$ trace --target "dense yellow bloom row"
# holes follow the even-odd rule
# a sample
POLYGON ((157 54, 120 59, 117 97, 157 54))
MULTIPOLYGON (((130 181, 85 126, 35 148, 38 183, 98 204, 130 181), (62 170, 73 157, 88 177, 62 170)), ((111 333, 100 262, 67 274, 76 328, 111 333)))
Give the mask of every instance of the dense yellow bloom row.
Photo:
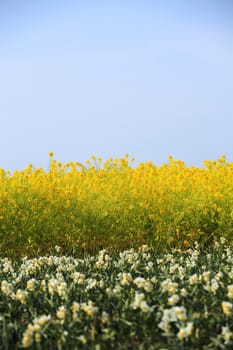
POLYGON ((0 254, 21 252, 23 254, 42 253, 58 244, 65 251, 74 251, 111 246, 121 248, 129 246, 133 241, 134 245, 153 242, 164 246, 165 243, 188 246, 195 240, 202 242, 221 236, 231 239, 233 230, 233 163, 226 162, 224 155, 216 161, 204 161, 204 167, 185 166, 184 162, 175 160, 170 156, 168 162, 159 167, 149 162, 141 163, 135 168, 127 154, 124 158, 110 159, 105 162, 98 158, 93 157, 83 165, 77 162, 62 164, 53 159, 54 154, 50 153, 50 167, 48 171, 41 168, 35 169, 30 165, 24 170, 10 173, 0 168, 0 254))

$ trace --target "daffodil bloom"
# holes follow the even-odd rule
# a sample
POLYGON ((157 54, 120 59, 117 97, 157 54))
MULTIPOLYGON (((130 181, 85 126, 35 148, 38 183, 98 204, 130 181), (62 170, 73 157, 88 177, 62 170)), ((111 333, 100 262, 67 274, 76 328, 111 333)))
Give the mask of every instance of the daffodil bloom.
POLYGON ((225 301, 224 300, 221 304, 221 305, 223 312, 226 316, 230 316, 232 313, 233 304, 229 302, 225 301))
POLYGON ((61 320, 64 320, 65 319, 66 311, 65 306, 60 306, 58 309, 57 313, 56 314, 57 318, 61 320))
POLYGON ((194 327, 192 322, 188 322, 186 327, 181 327, 177 335, 177 337, 179 340, 183 340, 183 339, 188 337, 188 336, 192 335, 192 334, 194 327))
POLYGON ((230 330, 228 326, 222 326, 222 329, 221 334, 224 340, 225 345, 226 344, 230 344, 229 343, 233 336, 233 332, 230 330))
POLYGON ((173 305, 177 304, 180 299, 179 295, 178 294, 174 294, 170 297, 169 297, 168 301, 168 305, 173 305))
POLYGON ((19 288, 16 292, 15 299, 19 301, 20 301, 21 304, 26 304, 26 297, 28 296, 28 292, 20 289, 19 288))

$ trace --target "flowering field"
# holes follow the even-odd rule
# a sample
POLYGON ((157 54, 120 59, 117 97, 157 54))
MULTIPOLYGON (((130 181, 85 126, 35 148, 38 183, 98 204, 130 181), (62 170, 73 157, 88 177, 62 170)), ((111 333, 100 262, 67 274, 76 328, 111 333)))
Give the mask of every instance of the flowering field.
POLYGON ((121 349, 160 349, 194 349, 233 349, 233 251, 222 238, 220 243, 216 242, 212 249, 203 253, 197 244, 185 251, 174 249, 160 256, 155 249, 144 245, 138 249, 131 249, 116 253, 110 253, 106 250, 102 250, 96 255, 89 255, 79 258, 57 254, 30 259, 26 257, 17 262, 6 258, 0 260, 0 278, 1 282, 0 303, 0 339, 1 349, 11 350, 24 348, 53 350, 58 349, 92 349, 96 350, 121 349))
POLYGON ((133 160, 128 157, 103 161, 94 157, 84 165, 77 162, 62 164, 56 161, 51 152, 49 169, 35 168, 31 164, 23 171, 9 172, 0 168, 0 350, 32 349, 43 350, 81 349, 100 350, 117 349, 122 350, 233 349, 233 163, 227 162, 224 156, 215 161, 205 161, 202 168, 188 166, 170 157, 167 163, 157 166, 149 162, 133 166, 133 160))
POLYGON ((34 169, 31 164, 24 170, 11 173, 1 168, 0 173, 0 255, 7 256, 44 254, 57 244, 64 253, 95 252, 106 247, 125 249, 131 246, 138 247, 143 244, 155 245, 162 249, 166 246, 189 247, 196 240, 204 246, 223 235, 231 242, 233 234, 233 163, 227 162, 224 156, 215 161, 205 161, 202 168, 187 166, 181 161, 173 160, 171 156, 166 164, 157 166, 149 162, 141 163, 135 168, 127 155, 123 158, 103 161, 94 157, 84 165, 77 162, 62 164, 56 161, 50 152, 50 165, 47 171, 41 168, 34 169))

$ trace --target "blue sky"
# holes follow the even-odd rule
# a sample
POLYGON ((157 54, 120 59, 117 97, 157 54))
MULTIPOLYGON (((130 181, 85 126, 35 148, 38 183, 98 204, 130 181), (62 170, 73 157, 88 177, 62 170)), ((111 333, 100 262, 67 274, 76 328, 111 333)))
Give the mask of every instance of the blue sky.
POLYGON ((229 0, 152 1, 147 0, 89 1, 52 1, 2 0, 0 4, 0 120, 1 124, 0 151, 0 167, 11 170, 25 168, 30 162, 36 167, 48 167, 48 152, 53 151, 56 159, 63 162, 74 161, 84 161, 94 155, 107 159, 111 157, 122 157, 127 152, 139 162, 149 160, 159 165, 166 162, 169 154, 190 164, 201 166, 204 159, 216 159, 225 153, 228 161, 233 161, 233 3, 229 0))

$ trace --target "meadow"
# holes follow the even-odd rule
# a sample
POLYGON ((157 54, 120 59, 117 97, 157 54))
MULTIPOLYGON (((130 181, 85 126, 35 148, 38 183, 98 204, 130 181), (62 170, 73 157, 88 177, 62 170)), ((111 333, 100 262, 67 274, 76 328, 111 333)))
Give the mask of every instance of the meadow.
POLYGON ((26 348, 43 350, 80 349, 106 350, 111 349, 165 350, 180 349, 232 349, 233 345, 233 205, 233 163, 226 162, 225 155, 215 161, 203 161, 203 167, 185 166, 184 162, 175 160, 170 156, 167 163, 157 166, 150 162, 140 163, 137 167, 127 154, 122 158, 104 161, 94 156, 84 164, 77 162, 59 163, 50 152, 49 166, 47 170, 29 165, 25 170, 10 172, 0 168, 0 349, 13 350, 26 348))

